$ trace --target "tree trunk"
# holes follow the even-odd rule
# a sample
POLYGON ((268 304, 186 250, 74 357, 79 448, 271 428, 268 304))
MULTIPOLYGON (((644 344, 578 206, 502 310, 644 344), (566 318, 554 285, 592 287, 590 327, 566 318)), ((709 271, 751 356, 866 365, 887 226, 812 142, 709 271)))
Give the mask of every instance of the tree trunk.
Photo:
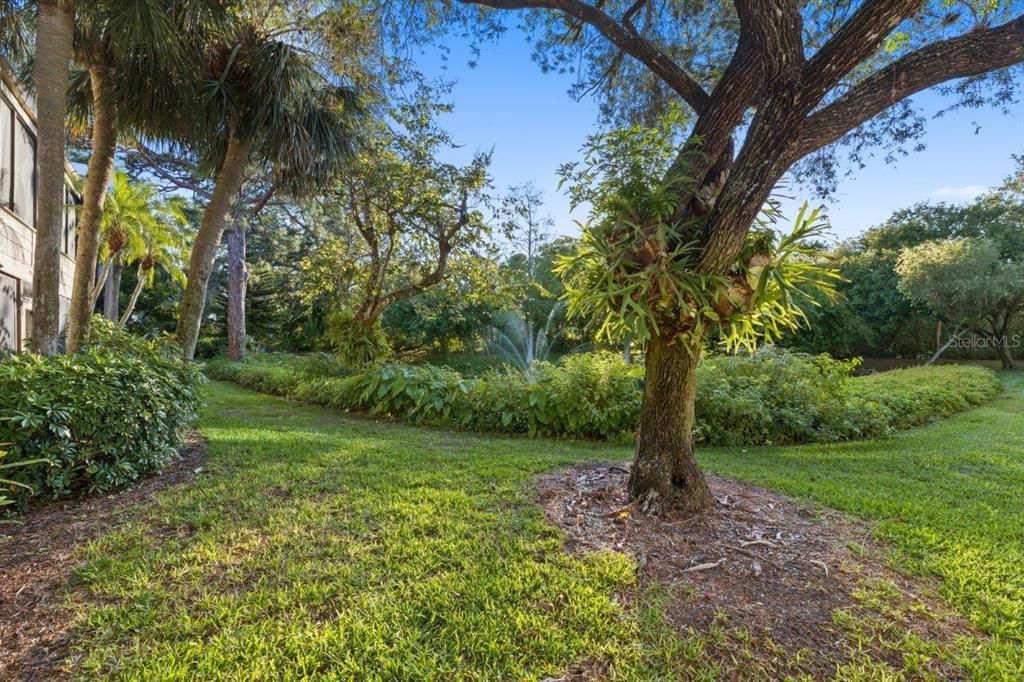
POLYGON ((185 291, 183 295, 176 332, 176 339, 186 360, 191 360, 194 356, 206 301, 208 283, 222 235, 236 196, 241 188, 251 145, 251 138, 240 139, 233 131, 229 137, 227 153, 217 176, 214 189, 192 248, 185 291))
POLYGON ((122 329, 125 328, 133 312, 139 297, 144 287, 146 278, 146 273, 140 265, 137 272, 137 281, 124 312, 121 317, 118 323, 118 327, 122 329))
POLYGON ((65 214, 65 117, 69 67, 72 54, 74 6, 72 1, 43 0, 39 1, 35 58, 33 75, 36 89, 37 127, 37 173, 36 230, 33 273, 33 312, 31 337, 34 350, 43 355, 56 355, 59 351, 60 317, 59 288, 60 284, 61 246, 65 214))
POLYGON ((94 117, 91 150, 82 198, 82 207, 78 227, 78 239, 76 257, 76 266, 69 314, 67 343, 69 352, 77 351, 88 333, 90 320, 95 308, 98 292, 93 291, 99 249, 102 212, 113 172, 118 128, 118 117, 116 107, 109 92, 105 68, 91 66, 90 71, 94 117))
POLYGON ((123 267, 120 263, 115 261, 109 265, 110 273, 106 280, 104 291, 104 317, 113 322, 117 322, 119 318, 119 299, 121 279, 123 271, 123 267))
POLYGON ((700 353, 699 344, 689 348, 680 342, 673 344, 657 335, 648 344, 646 362, 646 378, 635 457, 629 480, 630 498, 639 502, 644 511, 652 513, 675 510, 691 514, 710 508, 712 497, 704 477, 695 460, 693 449, 693 433, 696 390, 696 374, 700 353))
POLYGON ((1009 339, 1005 336, 1002 337, 1002 343, 999 348, 999 353, 1002 364, 1002 368, 1009 370, 1015 369, 1015 361, 1009 347, 1009 339))
POLYGON ((89 292, 89 296, 90 306, 89 308, 90 318, 95 309, 100 297, 104 290, 111 271, 111 264, 108 262, 99 265, 96 281, 92 286, 89 292))
POLYGON ((953 343, 958 340, 961 334, 963 333, 962 330, 956 330, 943 345, 942 344, 925 364, 927 366, 934 364, 953 343))
POLYGON ((246 351, 246 318, 245 314, 248 274, 246 266, 246 235, 243 227, 236 223, 233 229, 227 231, 225 235, 228 255, 228 304, 227 319, 228 353, 230 359, 234 361, 244 360, 246 351))

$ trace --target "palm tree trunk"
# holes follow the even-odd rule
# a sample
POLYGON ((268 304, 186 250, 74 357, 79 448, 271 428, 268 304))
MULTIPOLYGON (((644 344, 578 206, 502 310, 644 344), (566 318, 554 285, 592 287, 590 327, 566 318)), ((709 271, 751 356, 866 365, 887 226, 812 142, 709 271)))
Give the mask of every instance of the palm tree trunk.
POLYGON ((125 310, 118 323, 119 328, 124 328, 133 312, 139 297, 144 287, 146 274, 140 265, 137 274, 137 281, 129 300, 125 310))
POLYGON ((205 306, 208 283, 222 235, 234 201, 242 185, 251 146, 251 138, 239 138, 233 131, 229 140, 226 156, 217 176, 213 193, 205 212, 191 252, 186 288, 183 297, 176 332, 176 339, 186 360, 191 360, 194 356, 205 306))
POLYGON ((61 245, 65 214, 65 119, 69 66, 72 54, 74 25, 73 21, 74 5, 71 0, 39 0, 34 76, 36 88, 37 120, 37 184, 36 232, 33 273, 33 317, 31 337, 34 348, 41 355, 55 355, 59 352, 60 310, 59 298, 61 245))
POLYGON ((110 271, 110 275, 106 280, 106 285, 104 291, 104 315, 109 321, 116 322, 119 318, 119 299, 121 278, 123 270, 123 266, 115 260, 109 267, 110 271))
POLYGON ((644 511, 656 513, 673 509, 693 514, 710 507, 712 497, 705 479, 694 458, 693 433, 696 390, 696 376, 700 352, 699 343, 689 348, 681 341, 672 343, 657 335, 648 344, 646 363, 646 377, 634 463, 629 478, 630 498, 639 502, 644 511))
POLYGON ((225 237, 228 255, 228 303, 227 320, 228 354, 230 359, 234 361, 244 360, 246 351, 246 313, 245 313, 248 273, 246 266, 246 236, 244 228, 237 222, 233 228, 227 231, 225 237))
POLYGON ((76 256, 76 266, 69 314, 67 347, 70 353, 78 350, 82 341, 88 334, 90 320, 96 305, 98 289, 94 292, 94 282, 100 243, 100 228, 103 208, 113 172, 118 128, 118 112, 109 91, 105 68, 94 66, 89 69, 93 100, 93 110, 94 118, 91 149, 82 200, 82 207, 78 227, 78 242, 76 256))

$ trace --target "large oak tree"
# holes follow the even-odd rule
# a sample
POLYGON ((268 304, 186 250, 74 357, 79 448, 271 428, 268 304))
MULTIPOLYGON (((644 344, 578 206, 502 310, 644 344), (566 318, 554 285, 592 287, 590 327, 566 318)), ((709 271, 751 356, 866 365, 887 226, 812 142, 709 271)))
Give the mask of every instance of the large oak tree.
MULTIPOLYGON (((921 133, 922 120, 907 103, 907 97, 945 84, 967 105, 1011 101, 1015 82, 1011 68, 1024 61, 1024 17, 1020 3, 926 2, 919 0, 873 0, 830 3, 790 0, 742 0, 703 3, 679 0, 459 0, 481 8, 474 16, 488 33, 501 26, 503 10, 524 10, 523 25, 537 37, 537 54, 544 67, 569 70, 580 64, 578 91, 603 93, 603 113, 612 122, 641 120, 682 101, 694 116, 670 173, 689 182, 677 182, 673 223, 682 227, 681 239, 692 244, 686 267, 707 280, 727 277, 734 270, 752 224, 781 177, 791 170, 827 189, 835 184, 837 142, 859 161, 873 146, 890 144, 899 150, 921 133)), ((666 314, 648 344, 645 391, 636 453, 629 484, 631 496, 650 509, 702 510, 712 498, 693 456, 692 430, 696 371, 704 338, 674 315, 666 314)))

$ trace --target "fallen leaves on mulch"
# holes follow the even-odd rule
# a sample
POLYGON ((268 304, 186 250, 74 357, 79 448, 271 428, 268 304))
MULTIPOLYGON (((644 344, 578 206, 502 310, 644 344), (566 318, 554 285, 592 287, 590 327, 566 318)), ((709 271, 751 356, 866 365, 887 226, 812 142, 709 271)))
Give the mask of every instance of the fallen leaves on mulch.
MULTIPOLYGON (((964 619, 952 614, 935 596, 935 583, 902 575, 887 565, 885 548, 872 538, 871 528, 832 510, 813 509, 756 486, 711 476, 707 479, 716 502, 711 512, 689 517, 643 515, 627 498, 628 465, 584 464, 558 473, 539 477, 538 500, 550 520, 567 534, 567 549, 579 555, 601 550, 624 552, 636 561, 640 587, 657 582, 670 596, 663 613, 681 633, 705 632, 722 621, 742 629, 769 647, 762 670, 783 674, 810 674, 816 679, 833 675, 836 666, 848 659, 852 649, 834 615, 840 609, 865 615, 864 603, 853 594, 878 580, 894 585, 905 608, 891 609, 884 614, 902 632, 910 631, 929 641, 950 641, 958 635, 980 636, 964 619), (792 656, 799 652, 800 664, 789 669, 777 646, 792 656)), ((868 655, 902 669, 901 652, 881 644, 868 655)), ((944 679, 957 679, 963 672, 947 661, 934 661, 932 672, 944 679)))
POLYGON ((206 444, 196 433, 188 438, 179 458, 165 469, 122 491, 83 498, 57 500, 34 508, 17 524, 0 526, 0 680, 54 680, 62 677, 60 666, 67 654, 73 614, 67 607, 67 593, 76 584, 73 572, 76 547, 116 527, 126 519, 126 507, 147 501, 166 488, 193 480, 201 470, 206 457, 206 444))

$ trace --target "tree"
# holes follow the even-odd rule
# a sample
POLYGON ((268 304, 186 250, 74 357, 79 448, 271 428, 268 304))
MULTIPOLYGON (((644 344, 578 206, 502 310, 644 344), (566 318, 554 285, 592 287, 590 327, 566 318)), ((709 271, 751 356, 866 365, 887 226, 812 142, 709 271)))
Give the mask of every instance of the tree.
MULTIPOLYGON (((951 346, 962 353, 955 334, 941 336, 934 347, 931 341, 937 323, 929 307, 914 304, 900 290, 896 265, 902 251, 926 242, 968 238, 984 238, 996 244, 1002 257, 1008 261, 1024 261, 1024 194, 1020 190, 1024 175, 1019 169, 1000 186, 967 204, 921 203, 897 211, 883 223, 842 244, 831 252, 846 281, 838 286, 843 299, 837 305, 811 310, 812 326, 788 337, 786 343, 810 352, 822 352, 879 357, 913 357, 928 354, 933 362, 951 346)), ((996 354, 998 348, 974 349, 972 355, 989 350, 996 354)))
POLYGON ((306 289, 315 295, 322 291, 332 291, 340 311, 335 316, 335 335, 341 352, 354 353, 352 360, 368 360, 380 336, 378 324, 382 314, 394 303, 417 296, 445 280, 451 259, 481 246, 486 227, 477 208, 484 200, 490 153, 477 153, 464 167, 438 160, 441 154, 456 147, 446 132, 436 125, 435 116, 451 107, 437 102, 434 88, 424 88, 410 99, 395 106, 390 114, 393 126, 378 121, 367 141, 330 195, 318 204, 324 220, 333 225, 337 235, 303 263, 308 281, 306 289))
POLYGON ((976 237, 928 242, 906 249, 901 254, 896 268, 900 276, 899 288, 908 298, 924 306, 955 328, 947 347, 964 331, 970 331, 978 335, 999 352, 1004 369, 1014 369, 1014 361, 1011 349, 1014 345, 1010 335, 1014 322, 1024 310, 1024 261, 1007 260, 1002 255, 998 244, 990 239, 976 237))
POLYGON ((118 322, 119 327, 124 328, 131 318, 139 298, 143 290, 153 285, 158 271, 162 271, 181 286, 185 286, 184 264, 187 260, 188 246, 182 227, 188 224, 179 209, 172 204, 164 214, 168 220, 159 220, 142 234, 143 246, 134 262, 137 267, 136 272, 136 282, 124 311, 118 322))
MULTIPOLYGON (((100 235, 102 243, 98 253, 101 264, 101 275, 91 283, 89 299, 93 308, 101 292, 107 292, 103 315, 115 323, 120 319, 119 300, 121 274, 125 265, 140 262, 140 277, 158 264, 170 266, 174 259, 170 252, 172 245, 180 252, 184 249, 183 240, 178 233, 187 222, 183 214, 180 199, 162 200, 155 186, 149 183, 133 181, 128 175, 119 172, 115 174, 102 217, 100 235)), ((126 313, 130 313, 138 296, 136 292, 126 313)))
POLYGON ((75 275, 68 321, 68 349, 74 352, 87 334, 93 306, 90 294, 98 258, 103 207, 114 171, 114 162, 119 137, 134 136, 158 139, 186 134, 179 127, 186 108, 179 95, 181 84, 196 67, 186 46, 225 21, 224 0, 108 0, 78 4, 75 14, 74 58, 77 68, 72 95, 72 124, 80 136, 89 138, 89 157, 78 229, 75 275))
POLYGON ((502 344, 511 346, 521 351, 521 363, 528 369, 537 357, 538 342, 543 341, 546 349, 550 347, 549 329, 553 329, 554 319, 552 313, 555 303, 538 281, 538 263, 543 248, 550 238, 550 230, 554 225, 553 219, 548 215, 542 213, 544 199, 542 191, 530 182, 510 188, 507 194, 503 197, 499 212, 500 225, 506 240, 513 251, 507 267, 516 277, 522 290, 521 311, 519 315, 506 314, 499 333, 502 344), (543 325, 540 330, 535 329, 539 325, 543 325), (542 332, 545 338, 538 337, 542 332))
POLYGON ((52 355, 58 352, 60 325, 59 287, 60 281, 60 250, 65 215, 65 118, 68 84, 68 70, 72 54, 75 0, 40 0, 38 4, 36 47, 33 76, 36 92, 37 124, 37 185, 36 228, 33 273, 33 311, 31 337, 35 350, 42 355, 52 355))
POLYGON ((480 347, 486 333, 495 323, 502 310, 506 309, 515 291, 496 262, 487 254, 466 253, 452 258, 445 277, 440 283, 417 296, 396 302, 384 311, 381 320, 383 330, 396 351, 427 349, 447 353, 460 349, 472 351, 480 347))
MULTIPOLYGON (((579 87, 602 92, 607 116, 631 120, 663 110, 666 102, 683 103, 695 115, 663 183, 672 190, 658 195, 671 202, 671 210, 655 207, 673 228, 665 255, 683 258, 679 267, 705 283, 704 298, 717 299, 748 242, 747 234, 776 184, 793 167, 800 178, 815 170, 818 187, 829 189, 836 166, 827 152, 843 141, 857 158, 875 143, 911 141, 921 126, 904 100, 921 91, 961 78, 959 89, 969 104, 1012 97, 1015 80, 1005 69, 1024 61, 1024 16, 1013 17, 1014 4, 971 4, 971 13, 955 13, 945 3, 914 0, 799 4, 796 0, 737 0, 733 3, 652 2, 643 0, 462 0, 462 4, 488 7, 497 11, 530 9, 524 23, 536 33, 541 63, 554 68, 583 64, 579 87), (986 91, 985 73, 993 73, 999 87, 986 91), (813 154, 813 162, 796 165, 813 154)), ((647 376, 636 454, 630 478, 630 494, 650 508, 706 509, 711 503, 706 484, 693 458, 692 419, 696 371, 704 338, 694 330, 713 328, 714 319, 687 319, 674 308, 662 310, 655 334, 648 343, 647 376)), ((637 243, 622 250, 639 253, 650 236, 642 229, 633 233, 637 243)), ((651 230, 665 224, 649 221, 651 230)))
POLYGON ((221 239, 250 162, 263 163, 273 169, 276 186, 296 191, 324 182, 349 158, 360 108, 353 89, 330 80, 318 67, 311 53, 288 40, 300 41, 302 36, 277 26, 265 16, 256 16, 257 11, 242 14, 232 27, 211 43, 201 46, 204 59, 193 102, 202 134, 195 147, 202 157, 201 167, 216 169, 214 187, 192 250, 176 335, 186 360, 193 358, 206 301, 207 286, 221 239))

